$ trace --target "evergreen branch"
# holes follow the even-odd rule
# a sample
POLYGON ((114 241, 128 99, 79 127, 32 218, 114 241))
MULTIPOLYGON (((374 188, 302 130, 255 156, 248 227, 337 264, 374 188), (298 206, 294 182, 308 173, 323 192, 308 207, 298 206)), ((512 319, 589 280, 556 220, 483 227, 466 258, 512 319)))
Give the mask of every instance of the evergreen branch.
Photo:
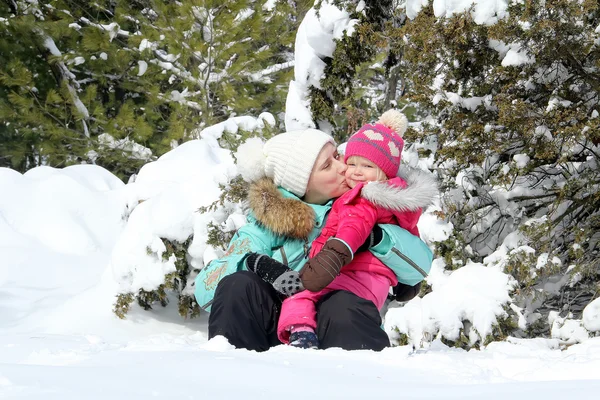
POLYGON ((114 13, 108 9, 102 6, 96 2, 94 2, 93 5, 107 14, 112 17, 114 17, 114 13))
POLYGON ((472 241, 476 243, 484 243, 484 246, 488 248, 494 252, 495 248, 488 245, 490 236, 493 234, 496 235, 499 233, 503 232, 506 225, 506 217, 511 215, 501 213, 497 219, 484 231, 474 236, 472 241), (500 227, 497 229, 493 228, 500 223, 500 227))
POLYGON ((83 117, 81 120, 85 136, 89 138, 90 136, 86 120, 89 118, 89 112, 84 104, 79 98, 75 89, 72 85, 73 84, 79 89, 79 85, 76 80, 74 74, 70 72, 66 65, 62 61, 50 62, 48 59, 48 53, 57 57, 63 56, 62 54, 51 37, 45 34, 42 30, 36 29, 36 33, 40 36, 43 41, 43 47, 45 47, 48 52, 46 52, 46 58, 50 65, 59 86, 64 81, 72 100, 73 104, 82 115, 83 117))
POLYGON ((534 200, 542 199, 550 197, 554 197, 558 194, 554 192, 550 192, 550 193, 531 196, 525 196, 527 195, 511 197, 510 200, 513 201, 517 202, 521 201, 534 200))
MULTIPOLYGON (((154 55, 158 58, 154 59, 148 60, 148 62, 159 67, 169 71, 179 78, 185 81, 190 82, 196 85, 202 85, 202 82, 187 71, 185 69, 182 65, 173 61, 167 60, 160 51, 154 49, 154 55), (168 66, 164 64, 169 64, 168 66)), ((127 51, 134 52, 139 54, 139 50, 126 48, 123 50, 127 51)), ((102 76, 112 78, 111 76, 105 75, 100 75, 102 76)), ((97 75, 92 75, 93 76, 99 76, 97 75)))
MULTIPOLYGON (((157 98, 164 101, 168 103, 176 103, 180 104, 185 105, 202 113, 204 111, 198 104, 198 103, 186 100, 174 100, 167 97, 161 94, 157 94, 157 98)), ((146 94, 150 95, 150 92, 146 94)))
POLYGON ((80 17, 78 21, 85 25, 95 27, 101 30, 109 33, 110 39, 112 42, 112 38, 115 37, 128 38, 131 34, 131 33, 120 28, 118 24, 114 22, 108 25, 104 25, 92 22, 88 19, 84 17, 80 17))
POLYGON ((184 81, 188 81, 198 85, 203 84, 199 80, 192 76, 189 72, 186 73, 176 66, 172 62, 162 61, 157 59, 148 60, 150 63, 158 66, 171 72, 176 76, 184 80, 184 81), (166 63, 170 64, 169 68, 164 64, 166 63))
POLYGON ((591 148, 587 145, 588 141, 586 139, 583 144, 578 141, 577 143, 581 145, 583 148, 587 150, 594 155, 596 159, 600 159, 600 154, 597 153, 591 148))
MULTIPOLYGON (((499 202, 497 202, 489 192, 481 194, 477 200, 477 203, 469 207, 469 210, 476 211, 482 210, 489 207, 494 207, 499 208, 500 206, 499 202)), ((527 196, 516 196, 509 199, 510 201, 515 202, 520 202, 532 200, 539 200, 547 198, 556 197, 557 193, 553 192, 549 193, 527 196)), ((544 204, 550 204, 554 202, 553 200, 544 204)))
POLYGON ((52 119, 57 123, 64 129, 74 132, 79 133, 79 132, 69 128, 64 124, 54 115, 48 111, 47 110, 45 106, 40 102, 38 97, 37 97, 36 93, 31 90, 29 90, 29 92, 34 100, 37 104, 40 109, 44 111, 44 113, 52 119))
POLYGON ((252 81, 256 82, 265 76, 276 73, 282 70, 294 67, 295 63, 294 61, 285 62, 273 65, 266 68, 261 71, 255 73, 251 73, 243 74, 249 77, 252 81))
MULTIPOLYGON (((560 215, 553 220, 554 225, 558 226, 558 225, 563 219, 572 214, 580 207, 583 209, 576 215, 581 214, 581 211, 589 209, 586 207, 587 199, 594 196, 592 195, 579 199, 569 199, 573 203, 560 215)), ((597 211, 598 207, 592 206, 589 212, 590 215, 597 211)), ((573 220, 575 217, 573 215, 573 220)), ((571 221, 574 222, 576 221, 571 221)))

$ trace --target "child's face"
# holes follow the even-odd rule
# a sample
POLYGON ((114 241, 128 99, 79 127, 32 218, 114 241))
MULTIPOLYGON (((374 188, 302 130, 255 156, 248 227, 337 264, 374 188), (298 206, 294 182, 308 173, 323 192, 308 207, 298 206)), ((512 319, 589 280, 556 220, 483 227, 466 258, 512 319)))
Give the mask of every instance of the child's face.
POLYGON ((347 169, 345 175, 347 184, 350 188, 354 188, 356 184, 362 182, 377 181, 386 178, 382 171, 372 162, 360 156, 353 156, 347 159, 347 169))

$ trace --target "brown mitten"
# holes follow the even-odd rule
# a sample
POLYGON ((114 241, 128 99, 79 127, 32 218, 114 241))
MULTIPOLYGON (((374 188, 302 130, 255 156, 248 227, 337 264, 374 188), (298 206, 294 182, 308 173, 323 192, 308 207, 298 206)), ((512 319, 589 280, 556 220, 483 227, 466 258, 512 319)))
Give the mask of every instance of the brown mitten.
POLYGON ((305 289, 313 292, 317 292, 323 289, 332 282, 339 273, 342 267, 348 264, 352 261, 353 255, 351 250, 347 244, 340 240, 335 238, 330 238, 325 244, 321 251, 308 261, 300 272, 300 277, 305 289))

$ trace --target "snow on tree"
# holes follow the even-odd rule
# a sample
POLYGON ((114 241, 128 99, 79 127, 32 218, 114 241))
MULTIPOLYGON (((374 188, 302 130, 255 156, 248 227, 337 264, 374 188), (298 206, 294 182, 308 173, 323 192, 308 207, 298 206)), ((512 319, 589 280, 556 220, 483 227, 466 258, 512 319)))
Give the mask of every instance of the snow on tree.
MULTIPOLYGON (((455 228, 449 236, 430 240, 448 272, 472 263, 502 270, 517 280, 512 297, 498 315, 496 337, 548 334, 560 325, 558 317, 551 322, 546 318, 553 309, 563 318, 580 318, 584 306, 597 296, 600 268, 598 242, 600 225, 598 179, 598 76, 599 11, 597 1, 537 1, 482 0, 386 2, 339 0, 317 2, 312 24, 323 23, 329 15, 319 13, 324 4, 346 10, 345 18, 357 19, 351 29, 333 41, 336 47, 325 52, 312 46, 313 66, 304 85, 292 84, 288 96, 304 106, 302 126, 317 126, 342 139, 390 105, 416 105, 403 160, 412 165, 430 169, 439 175, 444 188, 443 205, 434 213, 455 228), (311 82, 320 76, 319 84, 311 82)), ((460 337, 451 336, 445 339, 468 345, 490 338, 468 335, 468 317, 460 337)))
POLYGON ((497 1, 432 2, 408 1, 404 10, 410 18, 396 33, 397 40, 402 41, 403 68, 412 84, 409 96, 431 115, 423 123, 420 135, 433 146, 436 170, 445 187, 443 217, 456 228, 448 239, 436 245, 437 254, 444 257, 448 269, 459 269, 470 260, 501 268, 515 278, 519 285, 513 297, 513 313, 520 323, 512 333, 521 336, 548 333, 552 325, 545 317, 552 310, 564 316, 580 317, 583 307, 598 293, 600 220, 599 162, 600 142, 598 112, 600 95, 598 81, 600 7, 593 1, 550 0, 543 2, 497 1))
POLYGON ((54 0, 43 4, 30 1, 0 2, 0 56, 4 62, 0 68, 0 132, 1 166, 9 166, 24 171, 37 165, 61 166, 84 162, 100 164, 125 179, 146 162, 193 138, 194 128, 208 126, 238 114, 258 114, 268 110, 276 114, 283 111, 285 89, 293 68, 292 42, 295 32, 296 9, 284 1, 238 0, 225 3, 211 0, 173 2, 156 0, 79 2, 66 0, 54 0), (134 150, 133 143, 147 148, 150 152, 134 150))
POLYGON ((246 116, 235 117, 198 131, 199 140, 188 141, 155 161, 144 165, 134 181, 129 183, 129 205, 126 226, 113 251, 111 265, 114 277, 119 287, 113 312, 121 318, 125 318, 133 302, 148 310, 157 304, 167 306, 170 300, 176 302, 179 314, 185 318, 197 316, 200 311, 193 294, 193 283, 197 272, 212 260, 223 255, 226 247, 234 232, 246 223, 241 204, 246 195, 246 184, 236 177, 237 172, 231 152, 227 147, 243 141, 250 136, 270 137, 276 122, 272 114, 264 113, 257 118, 246 116))

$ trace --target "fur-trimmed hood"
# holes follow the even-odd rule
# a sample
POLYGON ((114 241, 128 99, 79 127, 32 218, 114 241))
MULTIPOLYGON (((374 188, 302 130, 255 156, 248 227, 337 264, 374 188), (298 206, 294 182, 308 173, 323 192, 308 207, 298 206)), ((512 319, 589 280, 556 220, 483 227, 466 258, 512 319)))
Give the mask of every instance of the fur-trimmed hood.
POLYGON ((309 205, 296 197, 286 197, 278 188, 270 178, 263 178, 251 184, 248 195, 249 208, 253 213, 258 222, 276 234, 284 236, 288 236, 295 239, 306 239, 314 228, 316 215, 314 209, 309 205))
POLYGON ((435 177, 432 174, 419 169, 403 166, 402 165, 397 175, 406 181, 407 187, 401 188, 388 185, 386 182, 370 182, 363 187, 361 196, 377 206, 393 211, 414 211, 420 208, 424 209, 433 204, 435 198, 439 195, 439 191, 435 177))
MULTIPOLYGON (((248 205, 258 222, 276 234, 302 240, 306 239, 315 227, 317 216, 314 207, 327 207, 310 205, 291 195, 286 197, 269 178, 263 178, 251 184, 248 195, 248 205)), ((363 187, 361 195, 375 205, 393 211, 405 211, 425 208, 432 204, 439 192, 435 177, 430 173, 420 170, 403 166, 397 175, 407 182, 407 188, 393 187, 384 182, 371 182, 363 187)))

